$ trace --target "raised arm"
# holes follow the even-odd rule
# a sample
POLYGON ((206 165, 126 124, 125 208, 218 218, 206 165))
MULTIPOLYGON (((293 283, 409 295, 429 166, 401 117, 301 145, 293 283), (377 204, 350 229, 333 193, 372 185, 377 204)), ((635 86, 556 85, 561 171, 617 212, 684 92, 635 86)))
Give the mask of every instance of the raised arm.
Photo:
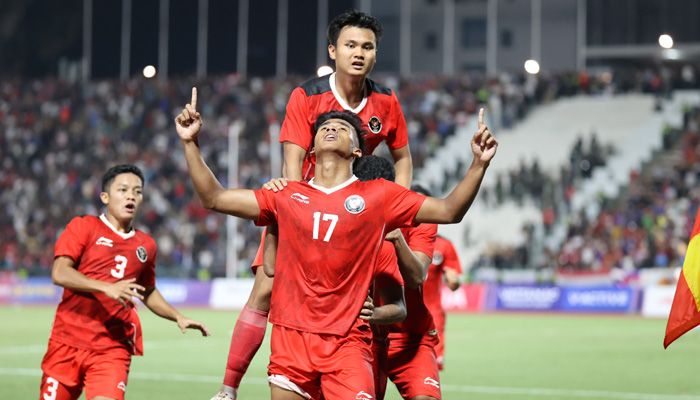
POLYGON ((460 222, 471 205, 477 194, 486 171, 497 150, 498 144, 483 120, 484 112, 483 108, 479 110, 478 129, 471 141, 471 147, 473 155, 473 160, 466 174, 463 178, 447 197, 443 199, 428 197, 424 202, 416 216, 416 221, 421 223, 428 222, 443 224, 460 222))
POLYGON ((196 111, 197 99, 197 90, 193 86, 191 102, 187 104, 180 114, 175 119, 176 129, 184 148, 189 174, 195 189, 204 207, 215 211, 248 219, 256 219, 260 213, 259 205, 252 190, 242 189, 224 189, 215 176, 202 158, 197 137, 203 124, 200 113, 196 111))
POLYGON ((290 180, 302 180, 303 171, 302 170, 303 162, 307 152, 300 146, 291 142, 284 142, 283 145, 284 160, 283 165, 282 176, 290 180))

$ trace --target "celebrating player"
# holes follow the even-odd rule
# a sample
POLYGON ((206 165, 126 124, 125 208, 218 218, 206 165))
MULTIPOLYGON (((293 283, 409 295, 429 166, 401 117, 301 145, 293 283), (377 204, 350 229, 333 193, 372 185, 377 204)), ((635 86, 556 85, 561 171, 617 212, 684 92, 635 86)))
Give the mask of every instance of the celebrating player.
POLYGON ((352 161, 361 155, 362 122, 348 111, 323 113, 316 121, 313 153, 316 157, 315 176, 310 182, 290 182, 283 191, 224 189, 201 157, 198 137, 202 124, 201 115, 196 111, 197 93, 193 87, 192 100, 176 118, 176 127, 183 146, 193 185, 205 208, 251 220, 260 225, 278 224, 278 259, 284 261, 274 266, 274 274, 280 284, 273 286, 270 320, 273 324, 270 361, 268 372, 273 400, 317 398, 322 394, 328 400, 374 396, 374 379, 372 375, 369 326, 367 322, 357 317, 363 305, 374 270, 365 266, 374 264, 386 231, 423 222, 453 223, 461 220, 476 196, 485 172, 497 149, 497 142, 485 125, 481 126, 471 141, 473 160, 465 177, 445 199, 425 197, 386 180, 360 182, 352 173, 352 161))
MULTIPOLYGON (((393 92, 368 78, 376 62, 377 48, 382 32, 382 26, 376 18, 358 11, 350 10, 337 16, 330 23, 327 30, 329 56, 335 63, 335 72, 329 75, 312 79, 295 88, 290 97, 279 137, 284 150, 283 176, 291 180, 308 180, 313 177, 315 156, 308 151, 312 148, 313 126, 320 113, 336 110, 348 110, 358 114, 367 132, 364 136, 366 152, 371 153, 383 140, 388 146, 395 162, 396 172, 396 182, 406 187, 411 184, 412 166, 406 124, 399 102, 393 92)), ((236 398, 237 388, 251 361, 263 341, 270 304, 272 281, 258 266, 274 263, 276 246, 275 227, 269 227, 252 266, 255 274, 254 286, 234 328, 231 340, 223 384, 212 400, 232 400, 236 398)))
POLYGON ((210 335, 204 324, 184 317, 166 301, 155 286, 156 243, 151 236, 134 228, 132 224, 143 198, 144 179, 140 169, 132 165, 119 165, 109 169, 103 176, 100 198, 107 212, 99 216, 74 217, 57 240, 52 275, 53 282, 64 288, 63 297, 57 309, 47 351, 42 362, 43 373, 40 390, 40 400, 59 400, 78 399, 84 389, 88 400, 120 400, 124 398, 132 355, 143 355, 141 325, 132 299, 138 298, 155 314, 175 322, 183 332, 187 329, 197 329, 205 336, 210 335))
MULTIPOLYGON (((447 287, 453 291, 457 290, 460 286, 460 276, 462 272, 459 258, 453 244, 447 239, 439 235, 436 238, 432 262, 429 268, 427 277, 424 283, 423 297, 426 305, 432 316, 439 335, 439 343, 435 346, 435 350, 439 369, 442 370, 444 366, 445 332, 446 316, 441 300, 441 294, 443 278, 447 287)), ((418 193, 430 195, 425 189, 417 189, 415 185, 411 188, 418 193)))

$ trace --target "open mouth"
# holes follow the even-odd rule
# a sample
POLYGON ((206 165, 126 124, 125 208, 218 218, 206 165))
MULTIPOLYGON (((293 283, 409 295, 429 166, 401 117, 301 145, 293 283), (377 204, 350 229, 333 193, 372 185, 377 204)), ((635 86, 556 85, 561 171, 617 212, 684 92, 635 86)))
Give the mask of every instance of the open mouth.
POLYGON ((135 211, 136 207, 134 203, 127 203, 125 207, 128 212, 133 213, 135 211))
POLYGON ((333 132, 329 132, 323 136, 323 139, 326 141, 333 141, 337 140, 337 134, 333 132))
POLYGON ((364 68, 364 63, 359 61, 356 61, 351 64, 355 69, 359 69, 364 68))

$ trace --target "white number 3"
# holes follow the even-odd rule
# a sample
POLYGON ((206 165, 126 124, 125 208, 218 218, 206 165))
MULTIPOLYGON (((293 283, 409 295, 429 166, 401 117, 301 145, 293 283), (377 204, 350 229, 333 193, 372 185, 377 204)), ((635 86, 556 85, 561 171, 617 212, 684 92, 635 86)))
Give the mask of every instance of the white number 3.
MULTIPOLYGON (((329 242, 335 227, 339 219, 338 215, 332 214, 328 214, 324 213, 322 217, 323 221, 330 221, 330 225, 323 239, 324 242, 329 242)), ((313 233, 313 239, 318 240, 319 236, 319 232, 321 216, 321 212, 314 212, 313 215, 314 220, 313 233)))
POLYGON ((117 255, 114 260, 116 264, 114 268, 110 271, 112 276, 118 279, 122 279, 124 277, 126 265, 127 265, 128 259, 125 257, 121 255, 117 255))
POLYGON ((46 393, 43 394, 43 399, 46 400, 55 400, 57 396, 58 381, 55 379, 51 377, 47 377, 46 380, 46 393))

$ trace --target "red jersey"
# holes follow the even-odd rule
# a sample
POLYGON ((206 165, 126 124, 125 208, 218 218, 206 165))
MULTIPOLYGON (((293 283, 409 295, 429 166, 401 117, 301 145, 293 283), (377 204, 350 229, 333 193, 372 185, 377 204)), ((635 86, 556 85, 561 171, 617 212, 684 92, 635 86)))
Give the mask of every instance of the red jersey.
MULTIPOLYGON (((335 73, 329 75, 308 80, 293 90, 287 104, 285 118, 281 127, 279 141, 297 144, 308 152, 313 145, 313 126, 318 116, 324 112, 346 110, 354 112, 362 120, 365 131, 364 137, 366 154, 371 154, 381 142, 385 142, 390 149, 400 149, 408 144, 408 136, 406 122, 399 101, 391 89, 384 87, 369 79, 366 79, 366 95, 356 108, 351 108, 340 96, 337 92, 335 84, 335 73)), ((314 176, 314 160, 308 157, 304 161, 302 169, 302 180, 308 180, 314 176)))
MULTIPOLYGON (((389 339, 395 339, 407 336, 421 336, 435 329, 434 321, 423 300, 423 287, 420 286, 414 289, 406 288, 405 293, 406 306, 408 311, 407 317, 402 323, 389 325, 389 339)), ((437 224, 421 224, 409 229, 402 229, 402 232, 411 250, 421 252, 432 258, 435 240, 437 233, 437 224)))
POLYGON ((411 226, 425 197, 383 179, 361 182, 354 176, 347 181, 333 188, 316 187, 313 182, 290 181, 285 191, 275 192, 263 189, 254 191, 261 212, 255 224, 266 225, 277 222, 278 228, 278 245, 275 274, 275 284, 272 291, 270 321, 281 326, 311 333, 345 335, 355 322, 370 288, 378 253, 386 232, 404 226, 411 226))
MULTIPOLYGON (((374 280, 372 291, 372 297, 376 307, 386 304, 381 300, 381 288, 395 285, 404 286, 404 282, 398 267, 398 260, 394 246, 390 241, 384 240, 380 249, 377 261, 375 265, 374 280)), ((371 324, 375 341, 380 341, 385 340, 388 334, 388 327, 385 325, 379 325, 371 324)))
MULTIPOLYGON (((126 234, 116 230, 103 214, 99 218, 94 216, 74 217, 58 239, 55 246, 55 257, 66 256, 74 260, 76 269, 88 278, 113 283, 125 279, 136 278, 136 283, 148 288, 155 286, 155 266, 157 247, 152 237, 142 231, 134 230, 126 234)), ((142 355, 141 334, 139 318, 133 305, 125 306, 100 292, 83 292, 64 288, 62 299, 57 308, 51 336, 51 340, 82 349, 97 351, 118 347, 125 347, 133 354, 142 355)))
POLYGON ((435 241, 435 248, 432 263, 429 268, 427 279, 424 283, 424 301, 433 316, 445 314, 441 302, 442 278, 444 270, 449 268, 460 274, 462 273, 459 259, 453 244, 447 239, 438 235, 435 241))

